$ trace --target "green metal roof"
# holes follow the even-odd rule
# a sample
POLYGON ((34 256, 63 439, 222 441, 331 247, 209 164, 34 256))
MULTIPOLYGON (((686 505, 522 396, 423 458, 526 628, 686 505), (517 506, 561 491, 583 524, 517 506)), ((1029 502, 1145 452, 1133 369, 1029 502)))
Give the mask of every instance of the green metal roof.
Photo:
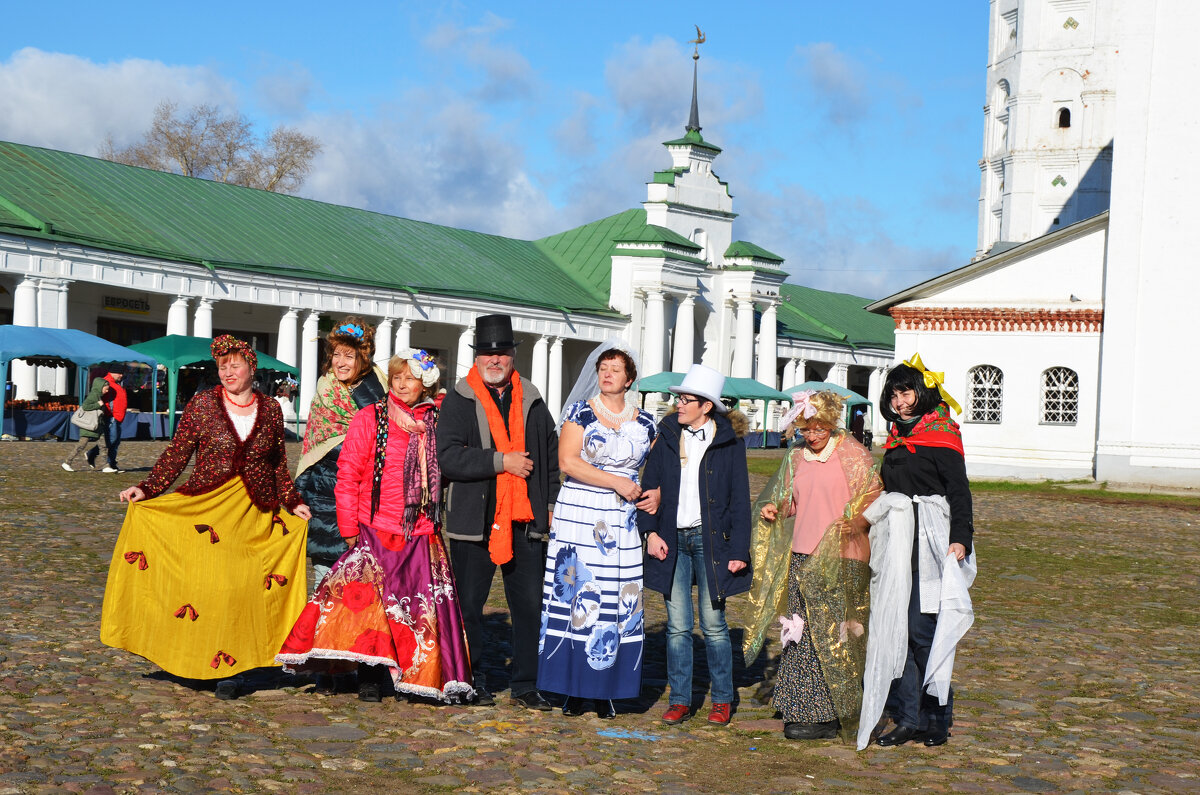
POLYGON ((744 241, 734 241, 727 249, 724 255, 726 258, 737 257, 750 257, 768 261, 780 263, 784 262, 784 258, 752 243, 744 241))
POLYGON ((857 347, 875 347, 894 350, 894 321, 889 317, 870 312, 864 308, 871 300, 843 293, 828 292, 786 283, 780 289, 782 301, 776 314, 784 335, 800 339, 823 342, 847 344, 857 347))
POLYGON ((611 288, 611 257, 617 240, 634 239, 647 225, 647 216, 644 209, 632 209, 535 241, 536 245, 557 263, 592 290, 608 295, 611 288))
POLYGON ((117 164, 80 155, 0 141, 0 231, 234 270, 451 295, 504 299, 528 305, 608 313, 609 284, 582 278, 578 268, 567 268, 538 243, 431 224, 295 197, 117 164))
POLYGON ((622 234, 614 239, 615 243, 640 242, 663 243, 687 250, 697 252, 701 251, 702 247, 685 237, 669 229, 655 225, 647 224, 641 227, 622 234))
POLYGON ((702 136, 698 131, 692 130, 688 130, 683 138, 664 142, 664 146, 681 146, 692 145, 707 149, 717 153, 722 151, 720 148, 704 140, 702 136))

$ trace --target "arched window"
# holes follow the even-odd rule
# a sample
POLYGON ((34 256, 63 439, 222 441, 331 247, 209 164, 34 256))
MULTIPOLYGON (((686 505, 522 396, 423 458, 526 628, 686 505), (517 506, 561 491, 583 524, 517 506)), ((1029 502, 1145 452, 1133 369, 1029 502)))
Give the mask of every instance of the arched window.
POLYGON ((1040 417, 1041 424, 1066 425, 1074 425, 1078 422, 1079 388, 1078 374, 1069 368, 1063 367, 1052 367, 1043 372, 1041 386, 1040 417))
POLYGON ((1002 420, 1003 374, 999 368, 989 365, 979 365, 968 370, 968 382, 966 416, 966 421, 971 422, 999 424, 1002 420))
POLYGON ((1071 128, 1071 116, 1070 109, 1064 107, 1059 110, 1057 118, 1057 127, 1061 129, 1071 128))

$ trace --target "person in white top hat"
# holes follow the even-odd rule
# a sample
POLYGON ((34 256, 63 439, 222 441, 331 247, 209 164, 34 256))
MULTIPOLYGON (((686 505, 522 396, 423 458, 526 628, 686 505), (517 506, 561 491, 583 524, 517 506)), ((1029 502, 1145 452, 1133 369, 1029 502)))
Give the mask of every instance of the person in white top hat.
POLYGON ((647 543, 643 586, 665 594, 668 626, 667 651, 669 707, 662 720, 675 725, 690 717, 692 697, 692 577, 697 583, 701 631, 704 635, 712 693, 711 724, 728 725, 733 703, 732 652, 725 615, 725 599, 750 589, 750 499, 745 445, 732 426, 721 398, 725 377, 710 367, 694 364, 674 392, 679 395, 676 412, 665 417, 658 426, 658 440, 649 455, 643 475, 643 489, 661 489, 659 508, 655 514, 639 512, 638 526, 647 543))

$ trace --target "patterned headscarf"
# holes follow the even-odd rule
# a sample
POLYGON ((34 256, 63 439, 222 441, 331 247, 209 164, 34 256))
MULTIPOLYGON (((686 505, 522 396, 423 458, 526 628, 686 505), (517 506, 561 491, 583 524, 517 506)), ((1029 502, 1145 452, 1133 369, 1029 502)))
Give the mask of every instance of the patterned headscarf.
POLYGON ((239 354, 245 359, 252 369, 257 369, 257 356, 249 344, 231 335, 226 334, 214 339, 211 345, 211 351, 214 361, 220 357, 235 353, 239 354))

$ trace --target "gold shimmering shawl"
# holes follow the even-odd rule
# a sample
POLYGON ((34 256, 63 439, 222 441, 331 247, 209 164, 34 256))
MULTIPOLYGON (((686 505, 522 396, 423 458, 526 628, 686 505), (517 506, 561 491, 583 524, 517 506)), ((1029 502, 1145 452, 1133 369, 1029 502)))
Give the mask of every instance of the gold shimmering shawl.
MULTIPOLYGON (((798 575, 800 590, 806 605, 806 622, 845 738, 854 736, 860 711, 869 614, 870 548, 868 533, 854 528, 851 523, 881 494, 882 484, 873 458, 866 448, 842 432, 829 441, 839 445, 837 453, 851 496, 841 516, 831 524, 798 575)), ((795 516, 787 516, 792 499, 795 457, 802 455, 803 440, 798 435, 776 474, 769 480, 754 506, 750 553, 754 576, 748 597, 753 610, 745 629, 743 649, 747 664, 757 656, 776 617, 787 611, 789 568, 795 516), (776 520, 768 522, 761 517, 761 508, 769 502, 778 507, 776 520)))

